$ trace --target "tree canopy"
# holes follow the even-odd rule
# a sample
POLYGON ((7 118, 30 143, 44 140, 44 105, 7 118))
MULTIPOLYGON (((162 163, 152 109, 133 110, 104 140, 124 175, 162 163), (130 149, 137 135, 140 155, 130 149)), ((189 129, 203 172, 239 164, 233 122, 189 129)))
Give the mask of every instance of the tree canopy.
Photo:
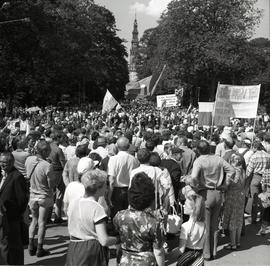
POLYGON ((161 62, 167 66, 163 80, 159 87, 164 92, 173 92, 180 84, 185 87, 185 96, 196 102, 199 98, 203 101, 214 100, 217 82, 231 84, 245 84, 251 81, 253 77, 264 71, 268 64, 265 60, 262 50, 258 45, 251 42, 250 39, 253 33, 255 27, 259 21, 261 12, 254 7, 256 0, 228 0, 224 1, 214 0, 174 0, 169 3, 167 10, 162 15, 156 28, 146 31, 141 40, 142 44, 141 47, 142 59, 140 76, 144 76, 143 70, 149 75, 149 69, 155 73, 156 62, 161 62))
POLYGON ((14 102, 14 99, 19 103, 47 105, 48 104, 55 104, 60 101, 61 95, 66 94, 70 95, 69 100, 75 103, 101 100, 108 88, 116 98, 123 97, 125 85, 128 81, 127 53, 122 40, 118 37, 113 14, 105 8, 97 5, 89 0, 52 0, 48 1, 36 0, 20 0, 12 2, 10 8, 0 11, 0 21, 29 17, 30 23, 13 23, 0 25, 0 97, 7 97, 14 102))

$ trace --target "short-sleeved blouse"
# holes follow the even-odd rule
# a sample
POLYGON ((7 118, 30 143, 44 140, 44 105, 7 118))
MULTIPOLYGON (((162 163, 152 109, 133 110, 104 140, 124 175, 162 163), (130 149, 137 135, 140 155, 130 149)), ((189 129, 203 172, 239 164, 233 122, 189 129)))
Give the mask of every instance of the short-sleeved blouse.
POLYGON ((128 251, 137 252, 153 252, 153 248, 158 249, 162 248, 164 241, 164 234, 160 227, 160 223, 149 208, 143 211, 138 211, 131 208, 129 209, 118 212, 114 218, 114 224, 116 228, 120 235, 121 243, 121 248, 128 251))
POLYGON ((80 198, 71 202, 68 209, 68 226, 69 234, 72 236, 82 240, 87 240, 94 239, 98 240, 97 234, 95 228, 95 224, 108 217, 107 216, 103 207, 97 202, 91 199, 87 198, 80 198))

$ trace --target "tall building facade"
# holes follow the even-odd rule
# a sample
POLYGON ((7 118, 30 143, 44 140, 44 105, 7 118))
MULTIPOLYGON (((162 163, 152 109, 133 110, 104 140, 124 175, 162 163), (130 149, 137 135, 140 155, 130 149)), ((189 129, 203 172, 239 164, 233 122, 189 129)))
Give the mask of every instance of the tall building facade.
POLYGON ((135 21, 134 19, 131 45, 130 53, 129 68, 129 81, 132 82, 137 81, 138 79, 137 70, 139 47, 138 27, 138 26, 136 17, 135 15, 135 21))

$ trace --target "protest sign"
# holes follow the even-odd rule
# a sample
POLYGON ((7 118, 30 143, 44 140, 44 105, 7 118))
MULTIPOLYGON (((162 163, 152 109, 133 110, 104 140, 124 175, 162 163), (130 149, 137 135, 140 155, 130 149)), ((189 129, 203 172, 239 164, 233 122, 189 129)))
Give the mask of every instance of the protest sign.
POLYGON ((230 117, 235 118, 256 118, 259 97, 260 91, 260 85, 244 86, 231 85, 219 84, 217 89, 215 106, 214 109, 214 125, 228 125, 230 117))
POLYGON ((160 95, 156 96, 157 102, 157 108, 166 107, 170 107, 177 106, 177 96, 174 94, 170 94, 166 95, 160 95))

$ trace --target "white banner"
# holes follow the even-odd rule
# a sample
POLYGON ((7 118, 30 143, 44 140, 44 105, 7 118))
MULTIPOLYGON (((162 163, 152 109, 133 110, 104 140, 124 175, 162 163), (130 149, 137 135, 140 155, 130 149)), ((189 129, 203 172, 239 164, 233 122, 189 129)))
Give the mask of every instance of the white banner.
POLYGON ((229 117, 238 118, 256 118, 259 98, 260 90, 261 85, 243 86, 219 84, 217 90, 215 107, 214 114, 214 125, 226 125, 223 123, 227 122, 229 117))
POLYGON ((104 97, 102 110, 102 114, 104 114, 106 112, 110 112, 118 103, 109 91, 108 89, 104 97))
POLYGON ((157 108, 166 107, 172 107, 177 105, 177 96, 174 94, 170 94, 166 95, 160 95, 156 96, 157 102, 157 108))
POLYGON ((214 102, 200 102, 198 103, 199 105, 199 112, 211 112, 212 114, 214 107, 214 102))

